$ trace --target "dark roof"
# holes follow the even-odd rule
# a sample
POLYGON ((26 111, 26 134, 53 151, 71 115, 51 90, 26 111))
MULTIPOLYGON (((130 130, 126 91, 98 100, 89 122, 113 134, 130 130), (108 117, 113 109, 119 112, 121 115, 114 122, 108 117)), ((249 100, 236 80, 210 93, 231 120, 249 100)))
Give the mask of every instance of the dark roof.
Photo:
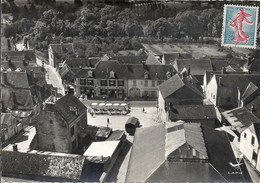
POLYGON ((243 107, 241 107, 228 111, 222 112, 223 115, 233 127, 234 128, 240 133, 241 133, 250 126, 254 123, 259 123, 260 125, 260 119, 259 119, 247 109, 243 107))
POLYGON ((203 127, 203 132, 206 145, 209 159, 209 163, 229 182, 249 182, 253 181, 251 180, 244 162, 240 167, 242 171, 242 174, 239 174, 241 170, 237 170, 228 163, 238 164, 237 163, 237 161, 231 146, 227 135, 226 132, 222 131, 215 130, 211 128, 207 127, 203 127), (232 172, 236 172, 233 175, 232 172))
POLYGON ((74 156, 72 157, 68 155, 64 156, 54 155, 49 154, 31 153, 14 152, 8 151, 2 151, 2 174, 10 174, 21 175, 21 174, 38 176, 62 178, 71 179, 80 179, 82 170, 84 164, 85 158, 81 156, 76 157, 74 156))
POLYGON ((8 51, 2 52, 2 60, 3 62, 7 62, 9 59, 13 62, 18 62, 22 63, 22 62, 24 58, 27 62, 28 60, 29 65, 34 64, 36 64, 36 59, 35 54, 33 50, 26 50, 22 51, 8 51), (7 55, 7 60, 6 58, 7 55))
POLYGON ((11 113, 1 113, 1 124, 3 129, 4 125, 8 126, 15 125, 19 122, 18 121, 11 113))
POLYGON ((176 59, 188 59, 192 58, 192 54, 191 53, 183 52, 176 52, 174 53, 164 53, 163 55, 165 62, 165 64, 169 64, 174 62, 176 59))
POLYGON ((126 182, 144 182, 165 160, 165 128, 163 124, 155 126, 146 128, 141 128, 136 130, 133 145, 131 152, 128 168, 126 175, 126 182))
POLYGON ((157 60, 159 59, 155 58, 155 56, 150 53, 149 52, 147 59, 146 60, 146 64, 151 65, 160 65, 161 63, 157 60))
POLYGON ((220 76, 221 78, 221 86, 224 87, 235 88, 239 88, 241 93, 244 93, 249 83, 251 82, 258 87, 259 85, 260 87, 260 74, 216 74, 216 81, 219 81, 220 76))
POLYGON ((260 97, 259 95, 255 97, 255 98, 245 105, 245 109, 246 108, 249 110, 251 110, 252 106, 254 108, 253 113, 256 117, 260 119, 260 97))
POLYGON ((245 64, 245 68, 246 66, 251 72, 255 73, 259 73, 260 71, 260 59, 254 59, 256 60, 252 61, 253 62, 248 65, 249 64, 245 64))
POLYGON ((174 62, 176 62, 176 68, 177 72, 181 72, 185 67, 188 68, 190 64, 191 74, 196 76, 197 75, 204 75, 206 71, 213 71, 212 64, 211 65, 211 60, 207 59, 178 59, 174 62))
POLYGON ((171 121, 184 120, 198 120, 213 119, 217 119, 216 112, 214 106, 215 105, 173 105, 172 109, 169 109, 169 118, 171 121))
POLYGON ((175 74, 175 75, 166 81, 159 85, 159 89, 161 93, 163 98, 165 98, 169 96, 181 88, 185 86, 187 87, 197 94, 203 98, 204 97, 203 95, 195 85, 189 82, 185 79, 181 79, 180 75, 179 74, 175 74))
POLYGON ((77 98, 74 96, 70 94, 66 94, 66 95, 62 97, 58 100, 56 101, 54 105, 54 109, 46 109, 49 110, 53 110, 54 112, 58 112, 63 118, 66 122, 70 122, 74 120, 79 116, 84 113, 85 113, 87 109, 85 105, 77 98), (78 111, 77 114, 72 110, 78 111))
POLYGON ((208 157, 203 137, 202 130, 200 126, 200 123, 189 123, 179 122, 175 122, 173 123, 167 123, 166 126, 166 147, 165 145, 166 152, 166 156, 167 160, 178 159, 204 159, 204 160, 208 159, 208 157), (194 155, 193 151, 196 151, 196 154, 194 155))
POLYGON ((78 69, 81 68, 87 67, 94 68, 95 66, 99 61, 99 59, 97 58, 69 58, 71 59, 67 59, 65 62, 65 65, 66 63, 69 67, 78 69))
POLYGON ((77 74, 76 73, 76 78, 87 78, 88 76, 88 71, 91 70, 93 71, 93 74, 94 78, 108 79, 110 77, 110 73, 111 71, 115 72, 115 77, 119 79, 144 79, 144 74, 148 72, 148 79, 157 80, 166 80, 167 78, 166 73, 168 72, 172 73, 173 71, 173 66, 169 65, 155 65, 129 64, 120 64, 116 61, 115 61, 110 60, 110 61, 99 61, 94 69, 83 69, 77 74))
POLYGON ((227 182, 223 178, 209 163, 191 162, 182 162, 166 161, 145 181, 148 182, 200 182, 227 182))
POLYGON ((253 125, 254 127, 256 137, 257 135, 258 144, 260 144, 260 123, 254 123, 253 125))
POLYGON ((245 91, 242 96, 242 100, 245 101, 246 100, 251 96, 258 91, 259 88, 254 84, 255 83, 250 82, 247 87, 245 91))
POLYGON ((241 69, 241 65, 242 67, 245 61, 241 59, 237 58, 228 58, 230 59, 224 58, 210 58, 212 64, 213 70, 214 71, 221 71, 222 69, 222 67, 226 67, 231 66, 234 70, 238 71, 242 71, 241 69))
POLYGON ((111 128, 103 127, 99 127, 97 131, 95 136, 98 137, 108 138, 112 131, 112 129, 111 128))
POLYGON ((116 130, 114 131, 113 131, 111 135, 110 135, 108 139, 105 140, 107 141, 122 140, 123 137, 124 139, 125 133, 125 132, 121 130, 116 130))
POLYGON ((73 50, 74 52, 73 45, 72 43, 64 43, 60 44, 51 44, 49 45, 51 48, 54 54, 55 53, 59 55, 61 55, 65 53, 69 53, 71 52, 72 54, 73 50))
POLYGON ((2 84, 4 86, 8 86, 14 88, 29 88, 28 78, 26 72, 12 71, 9 71, 5 72, 1 72, 2 84))
MULTIPOLYGON (((74 71, 73 73, 73 71, 66 63, 59 71, 59 73, 63 81, 64 80, 70 82, 74 82, 75 75, 76 75, 74 71)), ((76 72, 79 72, 80 70, 81 69, 77 69, 76 72)))
POLYGON ((139 56, 115 56, 110 58, 109 60, 116 60, 121 64, 141 64, 147 60, 148 56, 146 55, 143 55, 139 56))

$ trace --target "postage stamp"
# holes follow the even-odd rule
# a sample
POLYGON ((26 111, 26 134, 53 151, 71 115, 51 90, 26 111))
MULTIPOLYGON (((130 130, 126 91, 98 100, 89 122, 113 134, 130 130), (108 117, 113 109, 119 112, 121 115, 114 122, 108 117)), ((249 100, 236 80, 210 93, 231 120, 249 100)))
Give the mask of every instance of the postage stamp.
POLYGON ((256 37, 258 18, 258 7, 251 6, 231 5, 225 5, 224 8, 223 26, 222 35, 222 46, 235 47, 252 48, 256 48, 256 37))

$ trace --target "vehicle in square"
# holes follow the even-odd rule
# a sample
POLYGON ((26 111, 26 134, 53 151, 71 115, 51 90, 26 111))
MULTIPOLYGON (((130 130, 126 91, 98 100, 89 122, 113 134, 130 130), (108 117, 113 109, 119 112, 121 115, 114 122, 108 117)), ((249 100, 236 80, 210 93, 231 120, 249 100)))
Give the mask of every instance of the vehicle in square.
POLYGON ((125 124, 125 128, 126 132, 130 134, 130 135, 134 135, 134 134, 136 130, 136 128, 140 127, 140 122, 138 118, 134 117, 130 117, 125 124))

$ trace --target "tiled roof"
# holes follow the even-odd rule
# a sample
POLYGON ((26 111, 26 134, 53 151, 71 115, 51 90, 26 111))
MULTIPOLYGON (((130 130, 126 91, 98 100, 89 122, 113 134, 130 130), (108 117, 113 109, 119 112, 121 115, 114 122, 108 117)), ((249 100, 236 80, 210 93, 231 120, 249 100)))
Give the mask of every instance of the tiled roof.
POLYGON ((192 54, 191 53, 181 52, 177 52, 173 53, 164 53, 163 55, 165 62, 165 64, 169 64, 174 62, 176 58, 177 59, 190 59, 192 58, 192 54))
POLYGON ((163 98, 165 98, 169 96, 184 86, 186 86, 194 92, 203 98, 203 94, 198 90, 196 86, 193 84, 189 82, 184 79, 185 80, 182 80, 179 74, 175 74, 175 75, 166 81, 159 85, 159 89, 161 93, 163 98))
POLYGON ((224 178, 218 173, 210 163, 190 162, 180 162, 166 161, 154 172, 153 172, 145 182, 226 182, 224 178))
POLYGON ((103 127, 99 127, 97 131, 95 136, 98 137, 108 138, 112 131, 112 129, 111 128, 103 127))
MULTIPOLYGON (((59 73, 62 79, 69 82, 74 82, 75 75, 76 75, 74 71, 73 73, 73 71, 66 63, 59 71, 59 73)), ((77 71, 75 72, 79 72, 81 70, 79 69, 73 69, 77 71)))
POLYGON ((146 55, 143 55, 139 56, 115 56, 109 59, 110 60, 116 60, 121 64, 141 64, 146 61, 148 56, 146 55))
POLYGON ((245 108, 248 108, 246 109, 251 110, 252 106, 254 108, 253 113, 256 117, 260 119, 260 97, 259 95, 257 96, 252 100, 248 103, 246 105, 245 103, 245 108))
POLYGON ((66 53, 70 53, 71 52, 72 54, 73 50, 74 52, 73 45, 72 43, 64 43, 60 44, 51 44, 49 45, 51 48, 54 54, 55 53, 59 55, 66 53))
POLYGON ((129 162, 128 169, 126 175, 126 182, 144 182, 165 160, 165 128, 163 124, 155 126, 146 128, 141 128, 136 130, 132 149, 129 162))
POLYGON ((222 87, 235 88, 239 88, 241 93, 244 93, 249 83, 251 82, 258 87, 260 86, 260 74, 216 74, 216 80, 219 81, 220 76, 221 78, 221 85, 222 87))
POLYGON ((57 112, 64 118, 66 122, 70 122, 76 119, 77 117, 86 112, 87 108, 86 107, 79 99, 74 96, 70 94, 67 94, 55 102, 54 109, 49 109, 52 110, 55 112, 57 112), (78 111, 77 114, 69 108, 73 108, 78 111))
POLYGON ((26 72, 12 71, 8 71, 6 72, 1 72, 2 84, 4 86, 9 86, 13 88, 29 88, 29 85, 27 76, 26 72))
POLYGON ((2 128, 6 126, 4 125, 8 126, 12 125, 16 125, 18 122, 16 118, 10 113, 1 113, 1 122, 2 128))
POLYGON ((156 59, 158 58, 154 58, 156 57, 150 53, 149 52, 147 59, 146 60, 146 64, 151 65, 161 65, 161 63, 156 59))
POLYGON ((171 72, 172 73, 174 69, 171 65, 159 65, 161 66, 155 65, 129 64, 120 64, 116 61, 109 60, 111 61, 100 61, 96 66, 94 69, 82 69, 76 76, 76 78, 87 78, 88 76, 88 72, 89 70, 93 70, 94 79, 95 78, 107 79, 110 77, 110 73, 111 71, 115 72, 115 77, 119 79, 144 79, 144 74, 148 72, 148 79, 157 80, 166 80, 167 78, 166 74, 167 72, 171 72))
POLYGON ((251 82, 250 82, 247 87, 245 91, 242 96, 242 100, 245 101, 246 100, 251 96, 258 91, 259 88, 254 84, 251 82))
POLYGON ((95 66, 99 61, 99 59, 95 58, 96 59, 92 58, 71 58, 69 59, 68 59, 65 61, 65 65, 66 63, 69 67, 78 69, 81 68, 87 67, 94 68, 95 66))
POLYGON ((175 123, 170 123, 166 125, 166 155, 167 159, 183 159, 181 158, 188 159, 186 158, 192 159, 196 158, 197 159, 208 159, 208 157, 203 137, 202 130, 200 126, 200 123, 191 123, 177 122, 175 123), (194 149, 196 152, 196 154, 193 153, 194 149), (180 152, 179 149, 183 149, 180 152))
POLYGON ((174 62, 176 62, 177 68, 174 68, 178 71, 176 72, 181 72, 185 67, 188 68, 190 64, 191 74, 196 76, 197 75, 204 75, 206 71, 213 71, 212 65, 210 60, 208 59, 178 59, 174 62))
POLYGON ((76 180, 80 179, 84 163, 85 158, 81 156, 75 157, 71 157, 68 155, 64 156, 52 155, 46 155, 35 153, 26 153, 18 152, 2 151, 2 173, 5 174, 11 173, 10 174, 22 175, 20 174, 39 176, 71 179, 76 180))
POLYGON ((10 51, 2 52, 2 61, 7 62, 9 58, 11 61, 15 62, 19 62, 22 63, 23 58, 24 59, 29 62, 29 65, 34 64, 36 64, 36 59, 35 54, 33 50, 26 50, 22 51, 10 51), (6 59, 6 55, 7 57, 8 59, 6 59))
POLYGON ((209 160, 209 162, 215 169, 217 171, 229 182, 250 182, 252 181, 249 175, 246 167, 244 163, 240 165, 240 169, 238 170, 230 165, 229 163, 237 164, 237 161, 231 146, 227 135, 226 132, 222 131, 218 131, 208 127, 202 127, 203 129, 203 133, 207 149, 209 160), (242 170, 242 175, 241 173, 242 170))
POLYGON ((213 119, 217 119, 216 112, 214 106, 215 105, 173 105, 171 110, 170 108, 169 110, 169 118, 171 121, 184 120, 194 120, 194 119, 198 120, 213 119))
POLYGON ((251 124, 256 123, 260 123, 260 119, 259 119, 253 114, 250 111, 243 107, 241 107, 228 111, 222 112, 222 114, 228 121, 233 127, 234 128, 240 133, 241 133, 251 125, 251 124))

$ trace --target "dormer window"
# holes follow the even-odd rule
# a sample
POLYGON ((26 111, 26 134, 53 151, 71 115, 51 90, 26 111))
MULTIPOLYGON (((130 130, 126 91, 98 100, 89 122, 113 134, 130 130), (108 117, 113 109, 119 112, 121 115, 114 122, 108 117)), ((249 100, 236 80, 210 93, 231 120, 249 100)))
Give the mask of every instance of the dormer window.
POLYGON ((114 71, 110 71, 110 78, 115 78, 115 72, 114 71))
POLYGON ((77 107, 73 106, 69 106, 69 110, 75 114, 76 115, 78 115, 78 111, 77 107))
POLYGON ((23 70, 20 68, 18 68, 14 71, 21 72, 23 70))
POLYGON ((167 79, 168 79, 172 77, 172 75, 169 71, 166 73, 167 79))
POLYGON ((93 71, 91 70, 89 71, 88 72, 88 76, 89 78, 93 78, 93 71))
POLYGON ((148 79, 149 75, 148 72, 145 72, 144 75, 144 79, 148 79))

